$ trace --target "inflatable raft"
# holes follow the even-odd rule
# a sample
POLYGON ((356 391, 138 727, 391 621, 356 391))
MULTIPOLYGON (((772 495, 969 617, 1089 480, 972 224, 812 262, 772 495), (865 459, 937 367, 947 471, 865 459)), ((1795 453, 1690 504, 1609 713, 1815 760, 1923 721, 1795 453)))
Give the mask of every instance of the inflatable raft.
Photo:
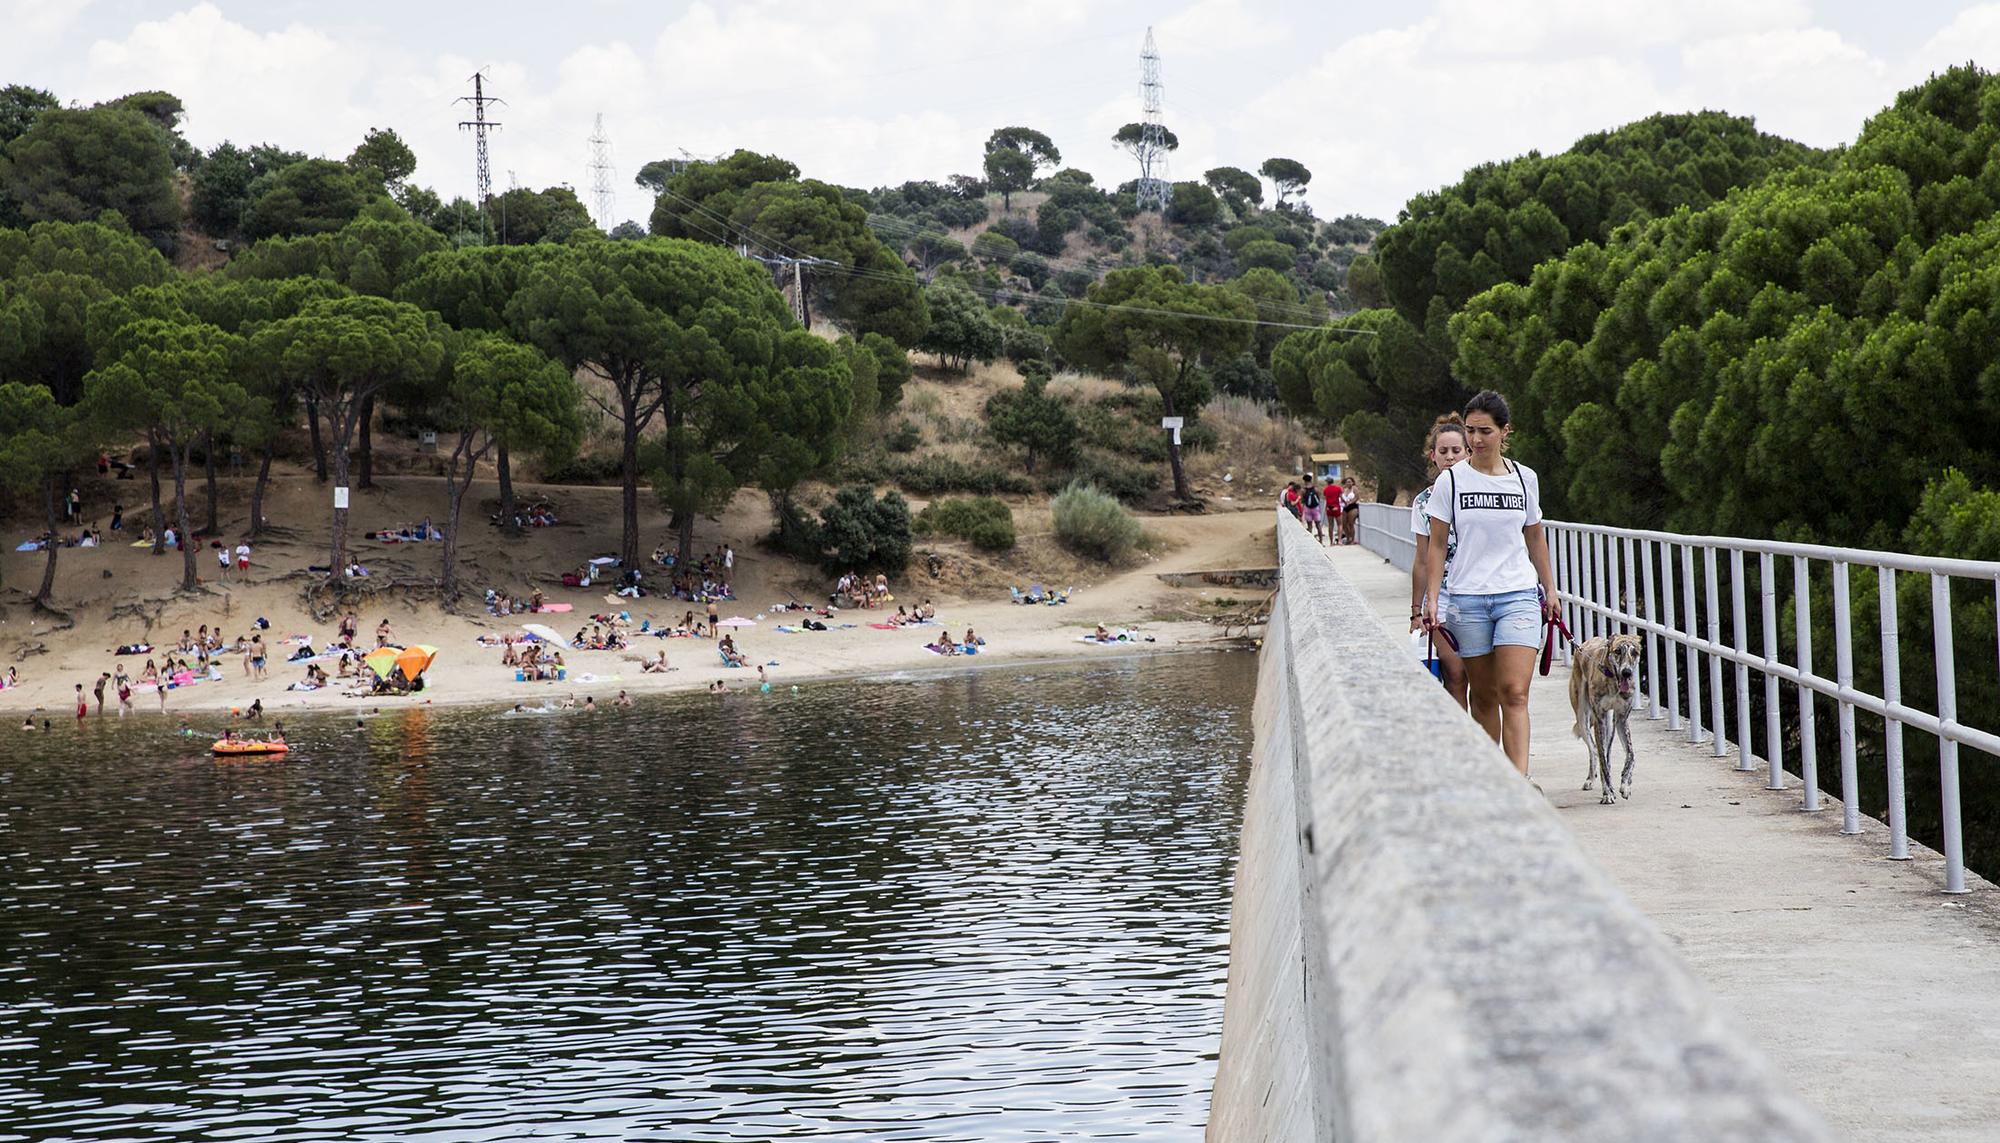
POLYGON ((289 748, 287 743, 260 740, 238 739, 215 740, 212 747, 213 754, 219 757, 284 755, 289 748))

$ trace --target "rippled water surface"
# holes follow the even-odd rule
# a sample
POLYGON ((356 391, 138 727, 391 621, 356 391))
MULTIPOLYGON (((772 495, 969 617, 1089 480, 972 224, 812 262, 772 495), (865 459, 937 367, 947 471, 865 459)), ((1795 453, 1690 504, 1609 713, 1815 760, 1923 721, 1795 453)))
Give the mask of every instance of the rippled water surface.
POLYGON ((678 697, 590 715, 412 711, 295 725, 289 762, 214 762, 153 718, 0 739, 0 1139, 845 1139, 866 1140, 1197 1139, 1206 1112, 1225 978, 1227 903, 1248 748, 1253 658, 1235 653, 819 686, 799 694, 678 697))

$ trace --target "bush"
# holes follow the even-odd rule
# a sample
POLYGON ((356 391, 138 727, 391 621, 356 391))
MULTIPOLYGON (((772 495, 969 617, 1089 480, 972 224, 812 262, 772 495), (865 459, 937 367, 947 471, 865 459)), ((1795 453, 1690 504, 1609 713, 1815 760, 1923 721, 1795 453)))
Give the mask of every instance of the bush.
POLYGON ((1138 545, 1142 537, 1141 525, 1117 499, 1089 483, 1076 481, 1054 496, 1051 505, 1055 535, 1063 546, 1079 554, 1109 562, 1122 562, 1138 545))
POLYGON ((917 425, 910 419, 904 418, 899 423, 894 431, 886 438, 886 445, 890 451, 898 453, 907 453, 915 451, 922 442, 922 434, 917 425))
POLYGON ((950 493, 995 494, 1025 494, 1033 491, 1033 484, 1023 476, 995 467, 969 465, 948 456, 932 454, 917 460, 889 466, 889 478, 910 491, 926 496, 950 493))
POLYGON ((824 550, 823 565, 830 571, 861 570, 900 572, 907 564, 911 550, 911 521, 907 503, 899 492, 889 491, 878 500, 869 487, 856 485, 841 489, 820 516, 820 539, 824 550))
POLYGON ((1162 482, 1160 463, 1164 464, 1164 457, 1156 464, 1135 463, 1101 453, 1090 453, 1085 455, 1070 469, 1068 479, 1054 478, 1045 488, 1051 492, 1059 491, 1066 483, 1079 481, 1091 484, 1127 503, 1142 503, 1162 482))
POLYGON ((932 502, 916 518, 915 528, 918 533, 954 536, 964 539, 984 550, 1002 551, 1015 546, 1016 534, 1011 509, 1003 502, 990 496, 966 499, 946 499, 932 502))
POLYGON ((544 481, 557 484, 594 485, 617 483, 622 479, 622 454, 614 450, 602 450, 594 452, 581 453, 567 461, 553 467, 543 474, 544 481))

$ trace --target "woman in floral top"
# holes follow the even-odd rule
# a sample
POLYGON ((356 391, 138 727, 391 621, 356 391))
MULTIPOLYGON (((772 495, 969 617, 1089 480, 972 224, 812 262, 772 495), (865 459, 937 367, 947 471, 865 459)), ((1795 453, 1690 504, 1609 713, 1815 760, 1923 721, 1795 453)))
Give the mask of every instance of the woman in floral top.
MULTIPOLYGON (((1437 418, 1428 435, 1423 453, 1428 466, 1427 478, 1434 483, 1440 472, 1468 456, 1468 442, 1459 414, 1449 413, 1437 418)), ((1411 528, 1416 547, 1412 570, 1411 631, 1419 629, 1424 591, 1423 577, 1432 524, 1426 510, 1432 489, 1428 484, 1413 500, 1411 528)), ((1467 706, 1468 680, 1464 662, 1441 638, 1433 645, 1442 670, 1442 680, 1448 691, 1461 706, 1467 706)), ((1457 536, 1454 530, 1448 534, 1446 560, 1447 568, 1457 546, 1457 536)))

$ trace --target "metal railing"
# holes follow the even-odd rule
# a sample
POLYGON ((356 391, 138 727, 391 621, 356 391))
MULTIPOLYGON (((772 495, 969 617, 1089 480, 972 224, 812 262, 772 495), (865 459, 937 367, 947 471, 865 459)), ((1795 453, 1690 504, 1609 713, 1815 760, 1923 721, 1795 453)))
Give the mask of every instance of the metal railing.
POLYGON ((1363 547, 1379 555, 1403 572, 1411 570, 1415 554, 1415 541, 1410 529, 1410 508, 1374 503, 1361 503, 1357 537, 1363 547))
MULTIPOLYGON (((1882 758, 1890 859, 1909 859, 1903 731, 1907 728, 1937 737, 1939 745, 1939 802, 1946 893, 1966 893, 1959 764, 1961 746, 2000 757, 2000 734, 1959 722, 1952 579, 1972 580, 1993 596, 2000 616, 2000 563, 1925 557, 1868 550, 1548 522, 1547 531, 1560 599, 1577 640, 1630 630, 1647 640, 1646 702, 1648 714, 1725 758, 1734 748, 1738 771, 1768 770, 1767 788, 1784 789, 1785 686, 1792 687, 1804 812, 1821 811, 1815 696, 1835 703, 1844 835, 1863 833, 1856 711, 1882 719, 1882 758), (1904 702, 1897 587, 1903 574, 1928 576, 1932 635, 1927 647, 1913 648, 1913 659, 1930 654, 1937 695, 1934 712, 1904 702), (1875 573, 1881 672, 1879 693, 1856 684, 1851 580, 1856 567, 1875 573), (1831 679, 1814 668, 1812 584, 1822 573, 1830 587, 1835 660, 1831 679), (1762 756, 1753 753, 1752 674, 1761 675, 1762 756), (1790 632, 1781 627, 1779 564, 1791 563, 1790 632), (1753 562, 1759 639, 1753 652, 1749 588, 1753 562), (1794 641, 1790 662, 1782 646, 1786 634, 1794 641)), ((1365 504, 1360 534, 1365 546, 1403 569, 1413 556, 1408 509, 1365 504)))

